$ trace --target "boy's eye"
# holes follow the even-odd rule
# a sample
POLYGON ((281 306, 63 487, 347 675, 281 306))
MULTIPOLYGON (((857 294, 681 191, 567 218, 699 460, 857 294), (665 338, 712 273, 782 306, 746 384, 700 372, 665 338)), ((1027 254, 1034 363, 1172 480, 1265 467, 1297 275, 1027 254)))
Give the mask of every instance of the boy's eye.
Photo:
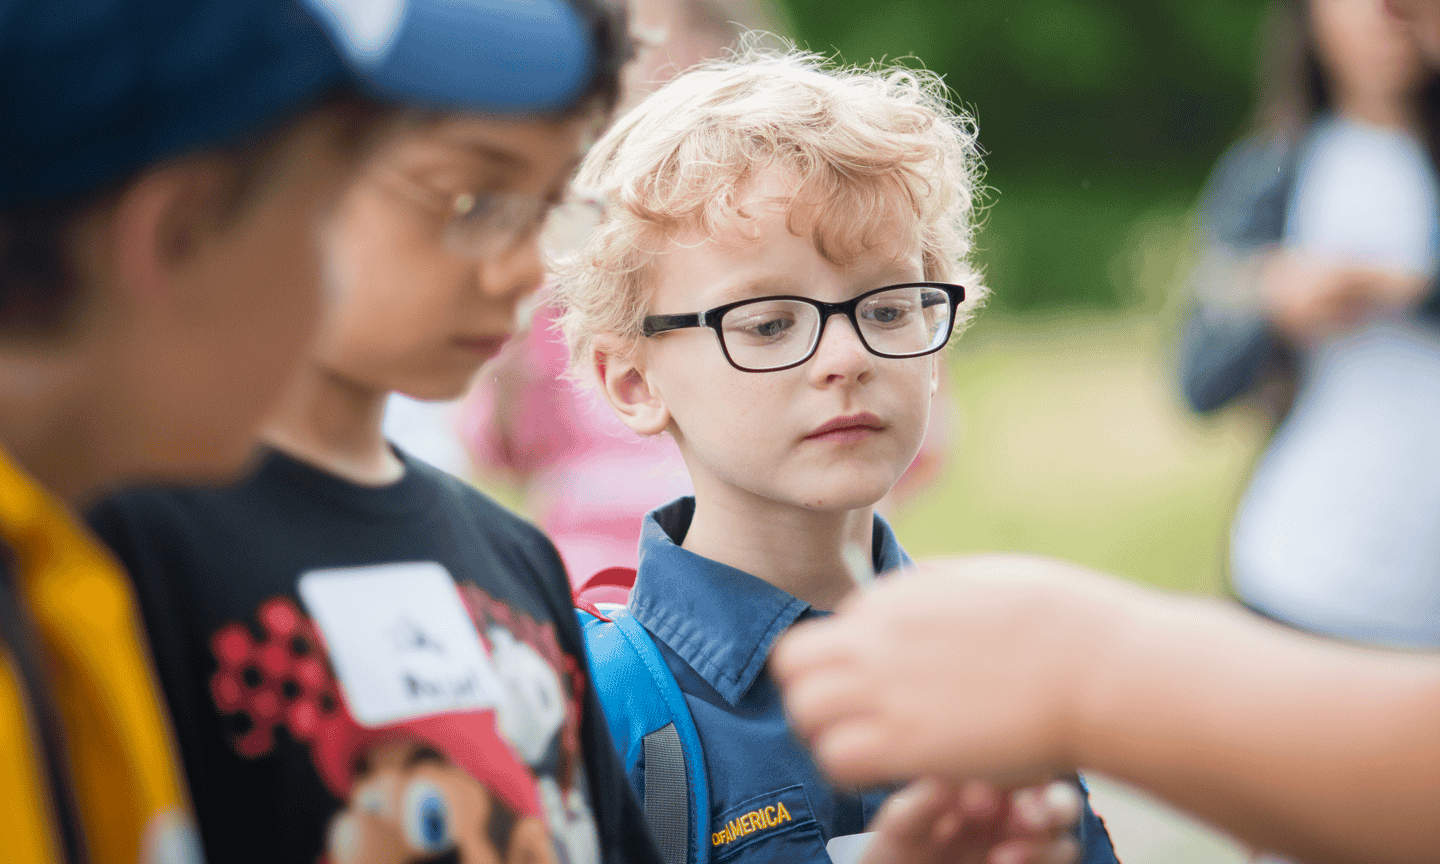
POLYGON ((455 842, 453 820, 443 791, 433 781, 418 779, 411 783, 406 790, 403 805, 403 824, 406 837, 412 847, 427 852, 440 852, 452 847, 455 842))
POLYGON ((454 195, 452 202, 452 209, 455 217, 462 220, 471 221, 487 221, 495 218, 502 209, 503 199, 498 195, 483 193, 473 193, 467 192, 454 195))
POLYGON ((794 315, 781 312, 758 312, 741 316, 734 316, 735 320, 728 319, 724 322, 726 331, 760 340, 771 341, 785 337, 794 327, 796 323, 794 315))
POLYGON ((775 317, 755 323, 753 327, 754 332, 758 335, 768 338, 778 336, 793 326, 793 320, 782 317, 775 317))
POLYGON ((902 326, 907 323, 911 310, 908 305, 894 302, 888 302, 867 307, 862 312, 862 317, 865 321, 886 327, 902 326))

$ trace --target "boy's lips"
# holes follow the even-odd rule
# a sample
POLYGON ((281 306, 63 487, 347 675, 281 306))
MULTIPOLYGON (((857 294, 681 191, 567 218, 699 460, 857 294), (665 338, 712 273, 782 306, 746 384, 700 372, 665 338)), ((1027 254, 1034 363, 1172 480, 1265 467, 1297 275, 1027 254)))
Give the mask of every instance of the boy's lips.
POLYGON ((805 440, 821 440, 848 441, 860 439, 883 429, 885 425, 878 416, 867 412, 857 414, 841 416, 826 422, 805 436, 805 440))

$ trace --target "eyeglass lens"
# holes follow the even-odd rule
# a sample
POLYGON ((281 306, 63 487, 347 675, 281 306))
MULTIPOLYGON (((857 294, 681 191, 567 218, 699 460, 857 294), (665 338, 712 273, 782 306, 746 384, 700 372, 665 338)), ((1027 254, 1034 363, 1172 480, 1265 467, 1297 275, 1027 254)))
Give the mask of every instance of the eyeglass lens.
POLYGON ((469 197, 463 212, 457 212, 447 228, 447 240, 453 249, 464 254, 481 257, 509 249, 539 230, 538 242, 542 251, 551 258, 557 258, 577 250, 600 223, 604 214, 604 207, 598 200, 587 198, 568 199, 553 206, 532 196, 491 193, 469 197))
MULTIPOLYGON (((804 301, 781 299, 762 299, 730 309, 722 318, 720 331, 727 354, 735 365, 754 372, 776 369, 802 362, 816 346, 820 329, 820 310, 804 301)), ((862 300, 855 312, 860 337, 867 349, 876 354, 901 357, 922 355, 936 349, 946 338, 952 313, 949 294, 939 288, 920 286, 902 286, 868 296, 862 300)))

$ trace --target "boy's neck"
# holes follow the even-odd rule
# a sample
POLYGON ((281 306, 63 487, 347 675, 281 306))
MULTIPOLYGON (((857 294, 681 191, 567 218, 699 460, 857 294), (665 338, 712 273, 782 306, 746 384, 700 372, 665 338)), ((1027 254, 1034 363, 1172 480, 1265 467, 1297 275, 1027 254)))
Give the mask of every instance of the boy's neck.
POLYGON ((753 575, 823 611, 831 611, 857 586, 845 566, 843 555, 847 545, 856 544, 873 561, 873 507, 839 511, 814 511, 747 496, 742 501, 709 496, 697 488, 695 514, 681 546, 689 551, 753 575))
POLYGON ((1422 119, 1418 111, 1406 99, 1390 98, 1362 92, 1341 92, 1336 95, 1336 113, 1343 117, 1379 128, 1412 132, 1420 128, 1422 119))
POLYGON ((288 392, 263 432, 263 439, 276 449, 344 479, 362 485, 379 486, 398 481, 404 474, 404 465, 390 448, 383 434, 383 422, 388 393, 365 386, 312 362, 308 363, 288 392))
POLYGON ((111 428, 116 436, 125 434, 118 424, 108 424, 98 416, 97 403, 83 392, 81 382, 85 377, 82 363, 18 353, 0 356, 0 444, 9 459, 53 495, 72 506, 83 506, 124 474, 123 461, 130 449, 124 441, 117 441, 96 431, 111 428))

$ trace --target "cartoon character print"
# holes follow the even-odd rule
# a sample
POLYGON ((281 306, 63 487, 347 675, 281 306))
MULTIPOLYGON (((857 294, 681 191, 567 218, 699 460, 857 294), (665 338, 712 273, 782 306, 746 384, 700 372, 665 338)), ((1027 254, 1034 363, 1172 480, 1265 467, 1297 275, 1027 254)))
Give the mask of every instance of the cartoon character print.
POLYGON ((324 864, 397 864, 415 862, 470 864, 591 864, 598 859, 598 840, 588 806, 578 743, 578 699, 583 679, 574 661, 560 650, 552 628, 517 614, 470 585, 461 593, 512 698, 492 711, 465 711, 417 717, 376 728, 362 727, 352 716, 323 648, 323 635, 292 599, 281 597, 264 602, 258 610, 259 640, 245 624, 229 624, 212 634, 212 647, 219 667, 210 681, 215 706, 233 722, 233 747, 242 756, 255 759, 271 752, 278 727, 308 746, 319 777, 344 804, 329 826, 324 864))
POLYGON ((472 583, 460 586, 461 594, 494 661, 510 698, 495 710, 502 735, 513 744, 539 778, 540 799, 558 851, 565 864, 595 864, 598 860, 598 834, 588 802, 579 736, 584 677, 575 659, 561 650, 552 624, 538 622, 492 599, 472 583))

